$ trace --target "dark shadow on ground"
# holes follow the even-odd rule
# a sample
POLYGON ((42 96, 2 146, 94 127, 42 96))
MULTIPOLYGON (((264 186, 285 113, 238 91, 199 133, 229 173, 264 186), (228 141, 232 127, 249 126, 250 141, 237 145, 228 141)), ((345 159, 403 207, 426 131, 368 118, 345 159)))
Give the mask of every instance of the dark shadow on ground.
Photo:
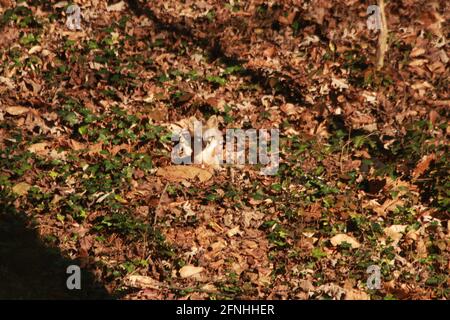
MULTIPOLYGON (((206 50, 212 60, 219 59, 225 62, 236 65, 244 62, 239 57, 229 56, 225 53, 218 35, 212 32, 205 38, 200 38, 195 35, 193 30, 188 26, 180 22, 167 23, 158 17, 153 10, 149 6, 139 0, 127 0, 128 6, 135 16, 145 16, 152 21, 157 29, 174 33, 179 37, 184 37, 191 40, 194 44, 206 50)), ((310 106, 309 102, 305 101, 304 96, 304 88, 297 83, 292 79, 286 77, 278 72, 274 71, 270 75, 262 70, 246 68, 243 68, 242 74, 250 77, 252 82, 259 84, 264 90, 270 94, 274 89, 274 85, 272 81, 276 78, 276 93, 284 96, 287 102, 300 103, 306 106, 310 106)))
POLYGON ((83 268, 81 274, 81 290, 68 290, 66 284, 67 278, 71 275, 66 273, 67 267, 78 263, 62 256, 58 249, 45 246, 35 231, 27 227, 27 220, 24 214, 16 212, 14 208, 3 203, 0 198, 0 299, 112 299, 103 286, 95 282, 93 274, 83 268))

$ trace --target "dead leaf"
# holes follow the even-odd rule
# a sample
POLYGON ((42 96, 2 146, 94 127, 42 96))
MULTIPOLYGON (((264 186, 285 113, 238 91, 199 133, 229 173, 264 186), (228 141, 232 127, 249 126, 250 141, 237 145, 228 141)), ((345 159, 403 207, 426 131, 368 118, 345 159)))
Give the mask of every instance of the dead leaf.
POLYGON ((398 196, 394 199, 387 199, 380 207, 376 207, 372 209, 380 216, 386 216, 388 212, 390 212, 394 211, 397 207, 398 206, 402 206, 404 203, 403 199, 402 201, 398 196))
POLYGON ((419 239, 416 246, 416 250, 418 258, 426 258, 428 255, 428 253, 426 245, 423 239, 419 239))
POLYGON ((66 1, 60 1, 53 5, 53 7, 59 9, 63 8, 68 5, 68 2, 66 1))
POLYGON ((332 78, 332 82, 331 84, 333 88, 341 90, 347 89, 350 87, 345 79, 334 78, 334 77, 332 78))
POLYGON ((70 139, 69 143, 72 148, 74 151, 78 151, 86 148, 84 144, 75 140, 71 139, 70 139))
POLYGON ((11 0, 0 0, 0 3, 1 7, 5 8, 9 8, 12 7, 13 4, 12 4, 11 0))
POLYGON ((12 188, 12 190, 13 192, 21 196, 25 195, 29 192, 28 191, 32 186, 25 182, 21 182, 17 184, 12 188))
POLYGON ((351 290, 347 290, 346 293, 345 300, 370 300, 370 296, 368 294, 361 290, 353 289, 349 289, 351 290))
POLYGON ((316 289, 315 288, 313 284, 310 280, 299 280, 299 288, 306 292, 312 292, 316 289))
POLYGON ((434 125, 439 118, 440 117, 438 113, 434 110, 431 110, 429 114, 430 122, 434 125))
POLYGON ((125 285, 132 287, 141 288, 149 288, 160 289, 160 282, 148 276, 136 275, 128 275, 124 280, 125 285))
POLYGON ((272 46, 268 48, 263 51, 263 55, 266 57, 271 58, 275 55, 276 51, 275 47, 272 46))
POLYGON ((67 152, 66 151, 62 151, 60 152, 55 149, 52 149, 49 154, 49 157, 53 159, 61 160, 65 161, 66 159, 67 152))
POLYGON ((284 25, 292 25, 293 22, 295 18, 297 13, 297 9, 295 9, 292 11, 286 16, 281 15, 278 19, 279 22, 284 25))
POLYGON ((297 113, 298 111, 294 105, 290 103, 286 103, 280 107, 281 111, 282 111, 289 116, 289 115, 293 115, 297 113))
POLYGON ((407 226, 405 225, 392 225, 392 226, 385 228, 384 231, 385 235, 393 240, 393 245, 396 245, 400 240, 402 238, 407 226))
POLYGON ((429 168, 431 161, 433 161, 435 158, 435 154, 433 153, 434 154, 426 155, 419 161, 419 162, 414 170, 412 175, 413 179, 417 179, 420 176, 429 168))
POLYGON ((27 148, 28 151, 32 153, 41 154, 39 155, 45 154, 49 151, 47 151, 48 144, 45 142, 40 142, 42 143, 37 143, 32 145, 27 148))
POLYGON ((0 83, 4 84, 10 89, 14 89, 15 87, 14 82, 9 78, 5 78, 7 77, 0 76, 0 83))
POLYGON ((18 106, 15 106, 11 107, 7 107, 5 110, 8 114, 13 115, 20 115, 29 112, 30 110, 29 108, 18 106))
POLYGON ((301 209, 301 211, 299 212, 302 217, 304 217, 306 222, 317 221, 321 218, 322 214, 322 207, 319 201, 318 201, 314 203, 306 210, 301 209))
POLYGON ((352 248, 358 248, 360 247, 360 243, 358 241, 351 237, 345 234, 338 234, 336 235, 330 239, 331 244, 334 246, 336 246, 340 245, 345 242, 350 244, 352 248))
POLYGON ((227 234, 228 237, 232 237, 237 234, 241 234, 243 232, 239 230, 239 226, 237 226, 233 228, 228 231, 227 234))
POLYGON ((189 180, 193 180, 197 178, 202 182, 208 181, 212 177, 212 173, 204 169, 193 166, 173 165, 175 166, 170 166, 157 169, 156 175, 163 177, 169 180, 173 180, 178 181, 186 179, 189 180))
POLYGON ((341 297, 345 295, 346 291, 341 287, 333 283, 329 283, 319 286, 317 289, 318 292, 324 293, 326 294, 334 299, 341 300, 341 297))
POLYGON ((38 52, 42 51, 42 47, 39 45, 35 45, 37 46, 34 46, 31 48, 30 49, 28 52, 30 55, 38 52))
POLYGON ((94 144, 89 147, 89 149, 88 154, 91 155, 99 154, 102 149, 103 143, 101 142, 94 144))
POLYGON ((113 4, 109 6, 107 6, 107 11, 110 12, 114 12, 123 11, 125 8, 125 3, 124 1, 120 1, 120 2, 113 4))
POLYGON ((190 265, 186 265, 179 270, 180 276, 183 278, 187 278, 195 275, 200 273, 205 269, 202 267, 197 267, 190 265))
POLYGON ((115 146, 108 150, 114 157, 119 151, 123 150, 127 150, 125 151, 131 152, 130 149, 130 145, 126 144, 120 144, 115 146))
POLYGON ((411 51, 410 57, 413 58, 418 57, 424 54, 427 51, 424 48, 416 47, 411 51))
POLYGON ((429 62, 428 61, 427 59, 416 59, 412 61, 409 64, 409 66, 414 67, 422 66, 423 65, 429 62))

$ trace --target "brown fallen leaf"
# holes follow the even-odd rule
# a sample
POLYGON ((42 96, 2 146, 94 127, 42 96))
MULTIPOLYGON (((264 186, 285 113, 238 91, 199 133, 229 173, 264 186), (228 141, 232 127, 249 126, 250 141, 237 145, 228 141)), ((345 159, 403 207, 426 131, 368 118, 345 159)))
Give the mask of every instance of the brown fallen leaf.
POLYGON ((368 294, 361 290, 353 289, 351 289, 346 291, 345 300, 370 300, 370 296, 368 294))
POLYGON ((21 182, 17 184, 12 188, 12 190, 13 192, 21 196, 25 195, 29 192, 28 191, 32 186, 25 182, 21 182))
POLYGON ((416 247, 416 251, 418 259, 419 258, 426 258, 428 255, 427 247, 423 239, 419 239, 417 242, 416 247))
POLYGON ((82 143, 72 139, 70 139, 69 144, 72 148, 74 151, 78 151, 86 148, 86 146, 82 143))
POLYGON ((421 66, 429 62, 428 61, 427 59, 416 59, 412 61, 409 64, 409 66, 414 67, 421 66))
POLYGON ((212 173, 204 169, 193 166, 173 165, 175 166, 170 166, 157 169, 156 175, 163 177, 169 180, 178 181, 187 179, 188 180, 193 180, 197 178, 202 182, 208 181, 212 177, 212 173))
POLYGON ((110 12, 115 12, 122 11, 124 10, 126 5, 124 1, 120 1, 120 2, 113 4, 109 6, 107 6, 107 11, 110 12))
POLYGON ((159 289, 161 286, 160 282, 148 276, 136 275, 128 275, 124 280, 125 285, 132 287, 139 288, 150 288, 159 289))
POLYGON ((275 55, 276 51, 275 47, 272 46, 268 48, 263 51, 263 55, 266 57, 271 58, 275 55))
POLYGON ((306 292, 313 292, 315 290, 315 286, 313 284, 310 280, 305 280, 301 279, 300 281, 299 279, 299 288, 306 292))
POLYGON ((11 0, 0 0, 0 3, 1 7, 6 9, 12 7, 12 5, 13 5, 11 0))
POLYGON ((27 149, 29 152, 38 154, 43 155, 41 154, 46 154, 48 153, 47 146, 48 148, 48 144, 45 142, 40 142, 42 143, 37 143, 30 146, 27 149))
POLYGON ((346 290, 338 285, 333 283, 329 283, 319 286, 316 290, 316 292, 324 293, 334 299, 339 300, 346 294, 346 290))
POLYGON ((281 111, 288 115, 293 115, 297 113, 298 113, 299 110, 292 104, 290 103, 286 103, 280 107, 281 111))
POLYGON ((99 154, 101 150, 102 152, 103 143, 101 142, 94 144, 90 146, 89 147, 88 155, 92 155, 99 154))
POLYGON ((336 235, 330 239, 331 244, 334 246, 336 246, 340 245, 345 242, 350 244, 352 248, 358 248, 360 247, 360 243, 358 241, 351 237, 345 234, 338 234, 336 235))
POLYGON ((320 219, 322 215, 322 208, 320 202, 318 202, 318 201, 314 203, 306 210, 300 209, 302 210, 298 213, 303 217, 304 217, 306 222, 316 221, 320 219))
POLYGON ((34 46, 31 48, 30 49, 28 52, 29 55, 30 53, 30 55, 35 53, 40 52, 42 51, 42 47, 39 45, 35 45, 37 46, 34 46))
POLYGON ((127 150, 125 151, 131 152, 130 149, 130 145, 126 144, 119 144, 121 145, 117 145, 109 149, 109 151, 114 157, 119 151, 123 150, 127 150))
POLYGON ((180 276, 183 278, 187 278, 195 275, 200 273, 205 269, 202 267, 197 267, 190 265, 186 265, 179 270, 180 276))
POLYGON ((65 151, 59 151, 55 149, 52 149, 48 155, 51 159, 63 160, 64 161, 66 160, 67 152, 65 151))
POLYGON ((410 54, 411 59, 412 58, 415 58, 423 55, 426 51, 424 48, 418 47, 414 47, 410 54))
POLYGON ((385 235, 393 240, 393 244, 394 246, 397 245, 401 238, 402 238, 407 226, 405 225, 391 225, 391 226, 384 229, 384 231, 385 235))
POLYGON ((420 176, 429 168, 431 161, 433 161, 435 158, 435 154, 433 153, 434 154, 425 155, 419 162, 416 166, 416 167, 413 171, 412 175, 413 179, 417 179, 420 176))
POLYGON ((404 205, 404 201, 397 196, 395 199, 386 199, 384 203, 381 206, 373 208, 374 211, 380 216, 386 217, 387 213, 394 211, 397 207, 397 206, 401 206, 404 205))
POLYGON ((10 114, 11 115, 21 115, 30 111, 29 108, 18 106, 11 106, 13 107, 8 107, 5 109, 6 113, 10 114))
POLYGON ((278 19, 281 24, 288 25, 292 25, 292 23, 293 23, 297 13, 297 9, 296 8, 290 12, 287 16, 280 16, 278 19))
POLYGON ((239 226, 237 226, 233 228, 229 230, 228 229, 227 236, 229 237, 233 237, 233 236, 238 234, 242 234, 242 231, 239 230, 239 226))
POLYGON ((439 115, 435 110, 431 110, 433 111, 430 111, 429 115, 430 119, 430 122, 433 124, 437 123, 435 122, 439 119, 439 115))

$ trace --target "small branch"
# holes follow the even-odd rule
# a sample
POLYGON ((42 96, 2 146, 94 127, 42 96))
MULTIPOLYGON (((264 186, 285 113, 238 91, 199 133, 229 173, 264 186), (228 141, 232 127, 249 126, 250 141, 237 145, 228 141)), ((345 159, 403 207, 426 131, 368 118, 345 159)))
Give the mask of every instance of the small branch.
MULTIPOLYGON (((235 298, 236 296, 235 294, 227 293, 216 290, 212 290, 204 289, 197 287, 184 287, 171 285, 152 279, 152 283, 148 283, 137 281, 130 281, 126 279, 122 281, 122 285, 124 285, 130 288, 135 288, 143 290, 144 289, 149 289, 158 290, 165 289, 175 291, 180 291, 197 292, 209 294, 214 294, 218 296, 223 296, 231 298, 235 298)), ((147 277, 142 277, 145 278, 147 277)))
POLYGON ((161 202, 163 197, 166 193, 169 183, 166 183, 165 187, 164 188, 160 198, 157 206, 155 210, 153 225, 155 225, 157 221, 158 215, 161 208, 161 202))
POLYGON ((381 21, 381 28, 379 38, 379 46, 378 51, 377 66, 377 70, 379 70, 383 68, 384 64, 385 55, 388 49, 388 29, 386 16, 385 11, 385 5, 384 0, 379 0, 380 15, 381 21))

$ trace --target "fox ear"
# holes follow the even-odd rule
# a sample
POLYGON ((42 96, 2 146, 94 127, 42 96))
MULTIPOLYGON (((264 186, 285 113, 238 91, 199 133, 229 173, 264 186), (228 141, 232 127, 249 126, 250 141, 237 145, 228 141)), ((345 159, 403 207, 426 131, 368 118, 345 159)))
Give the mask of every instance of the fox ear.
POLYGON ((208 120, 206 124, 206 129, 218 128, 219 123, 218 119, 216 115, 212 115, 208 120))

